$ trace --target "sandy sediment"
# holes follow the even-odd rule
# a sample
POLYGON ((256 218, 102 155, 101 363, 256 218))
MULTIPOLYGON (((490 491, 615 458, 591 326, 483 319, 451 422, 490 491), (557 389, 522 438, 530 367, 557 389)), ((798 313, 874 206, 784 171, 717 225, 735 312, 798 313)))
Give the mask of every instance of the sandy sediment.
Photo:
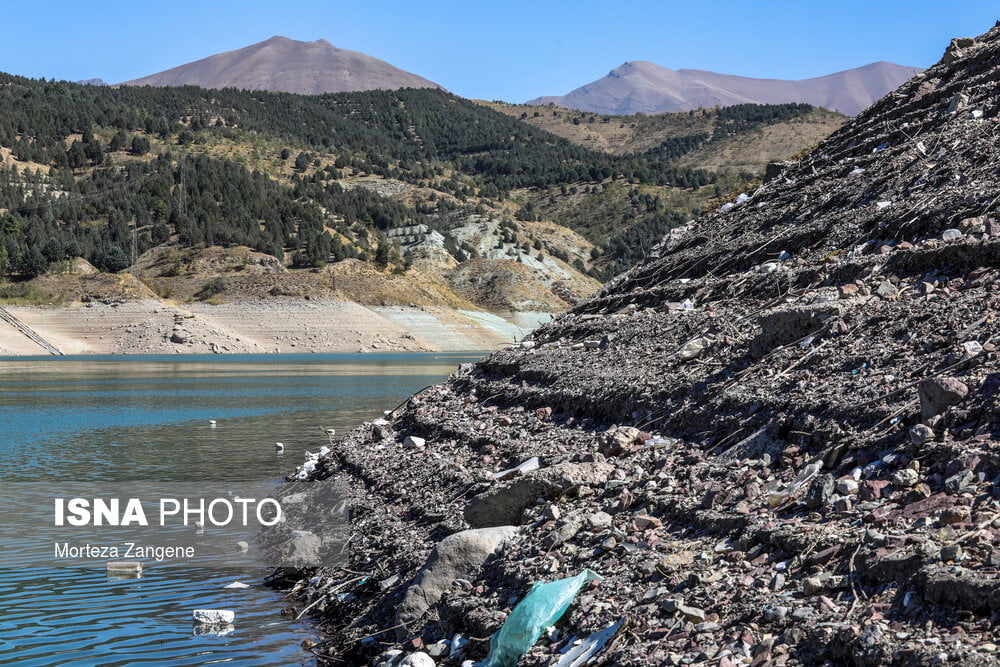
MULTIPOLYGON (((527 329, 496 315, 460 311, 442 307, 368 307, 345 301, 276 300, 235 302, 212 305, 204 303, 180 305, 146 298, 110 304, 94 302, 63 307, 5 307, 8 311, 65 354, 272 353, 316 352, 325 353, 400 351, 452 351, 496 349, 512 339, 522 337, 527 329)), ((46 354, 44 350, 9 325, 0 322, 0 355, 46 354)))
POLYGON ((23 335, 16 329, 5 322, 0 321, 0 355, 9 356, 20 356, 41 355, 48 354, 43 348, 23 335))

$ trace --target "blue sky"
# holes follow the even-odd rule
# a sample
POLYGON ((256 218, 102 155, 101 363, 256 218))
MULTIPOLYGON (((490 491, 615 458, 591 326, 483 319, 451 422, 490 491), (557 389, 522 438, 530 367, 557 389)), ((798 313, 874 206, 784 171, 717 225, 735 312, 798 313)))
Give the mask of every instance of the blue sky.
POLYGON ((993 26, 1000 13, 994 2, 967 0, 856 1, 688 0, 682 2, 495 0, 381 2, 376 0, 199 1, 179 0, 169 3, 125 1, 88 2, 7 0, 1 4, 5 35, 0 40, 0 70, 27 76, 74 80, 97 77, 113 83, 153 73, 223 51, 240 48, 278 34, 301 40, 326 39, 338 47, 362 51, 430 79, 463 96, 519 102, 541 95, 562 94, 600 77, 627 60, 648 60, 672 69, 693 68, 754 77, 803 79, 882 60, 923 67, 937 61, 951 37, 978 35, 993 26))

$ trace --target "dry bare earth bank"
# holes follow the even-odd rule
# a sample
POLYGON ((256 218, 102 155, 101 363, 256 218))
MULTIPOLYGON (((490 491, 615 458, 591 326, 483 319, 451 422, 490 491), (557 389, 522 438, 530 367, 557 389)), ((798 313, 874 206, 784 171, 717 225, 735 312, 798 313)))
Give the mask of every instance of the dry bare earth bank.
MULTIPOLYGON (((133 299, 110 304, 94 302, 63 307, 6 306, 6 310, 65 354, 282 353, 353 353, 362 352, 490 350, 519 339, 538 322, 550 319, 548 314, 517 313, 506 319, 489 313, 458 310, 440 306, 365 306, 346 301, 282 300, 231 302, 215 305, 200 303, 180 305, 149 299, 133 299)), ((0 355, 44 355, 46 351, 5 322, 0 322, 0 355)))
POLYGON ((385 420, 363 424, 326 455, 296 473, 318 480, 345 476, 353 491, 351 569, 307 572, 293 588, 300 608, 316 612, 328 635, 315 651, 333 664, 455 664, 487 655, 487 643, 536 580, 573 576, 588 567, 605 578, 583 589, 561 622, 519 664, 555 664, 574 641, 625 620, 596 663, 622 665, 994 665, 1000 608, 1000 367, 996 326, 1000 302, 1000 183, 994 169, 1000 158, 1000 27, 979 38, 954 42, 943 61, 900 87, 744 201, 708 216, 565 316, 535 331, 530 342, 499 352, 419 395, 385 420))

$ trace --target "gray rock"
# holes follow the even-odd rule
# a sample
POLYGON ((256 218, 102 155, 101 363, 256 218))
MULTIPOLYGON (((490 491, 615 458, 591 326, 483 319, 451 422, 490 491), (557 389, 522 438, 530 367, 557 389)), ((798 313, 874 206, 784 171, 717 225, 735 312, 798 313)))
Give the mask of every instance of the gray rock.
POLYGON ((295 530, 285 542, 279 546, 277 554, 282 566, 299 568, 319 566, 321 558, 322 539, 314 533, 309 531, 295 530))
MULTIPOLYGON (((969 102, 969 96, 964 93, 958 93, 950 99, 947 111, 949 113, 954 113, 961 110, 967 106, 969 102)), ((954 49, 953 54, 960 54, 962 50, 954 49)), ((955 43, 948 49, 951 50, 955 43)))
POLYGON ((391 649, 384 652, 374 659, 372 663, 373 667, 396 667, 404 653, 398 649, 391 649))
POLYGON ((613 519, 610 514, 600 511, 588 516, 586 520, 589 527, 593 530, 599 530, 611 527, 613 519))
POLYGON ((552 530, 545 538, 545 544, 547 548, 554 549, 572 539, 579 531, 582 523, 577 520, 569 520, 552 530))
POLYGON ((823 474, 814 479, 810 486, 805 499, 808 507, 815 509, 826 505, 834 494, 835 486, 835 481, 832 475, 828 474, 823 474))
POLYGON ((690 361, 699 357, 703 351, 712 341, 706 337, 699 337, 687 342, 678 352, 677 354, 680 361, 690 361))
POLYGON ((496 485, 487 491, 472 498, 465 507, 464 516, 469 525, 475 528, 516 524, 520 522, 522 511, 538 498, 553 499, 574 487, 587 486, 601 486, 606 482, 613 469, 608 463, 588 462, 584 463, 565 463, 541 469, 496 485))
POLYGON ((436 603, 455 580, 474 578, 488 557, 494 553, 516 534, 518 528, 509 525, 463 531, 449 536, 438 544, 411 586, 407 590, 396 614, 396 624, 405 626, 418 620, 436 603))
POLYGON ((806 595, 814 595, 824 590, 825 586, 823 580, 819 577, 814 576, 812 577, 808 577, 803 580, 802 589, 806 595))
POLYGON ((973 483, 974 479, 974 475, 972 471, 967 469, 958 472, 945 480, 945 489, 950 493, 958 493, 967 486, 973 483))
POLYGON ((705 621, 706 615, 703 609, 682 604, 677 604, 677 612, 681 614, 686 620, 695 623, 701 623, 705 621))
POLYGON ((911 441, 915 444, 923 444, 931 440, 936 436, 932 428, 924 424, 917 424, 909 430, 909 436, 911 441))
POLYGON ((617 456, 629 451, 642 442, 639 429, 629 426, 617 426, 609 429, 602 434, 599 450, 602 454, 608 457, 617 456))
POLYGON ((807 620, 812 617, 815 613, 814 609, 807 607, 799 607, 794 610, 791 615, 793 619, 798 620, 807 620))
POLYGON ((875 293, 880 297, 884 299, 892 299, 898 297, 898 289, 890 282, 886 280, 881 282, 876 288, 875 293))
POLYGON ((414 652, 416 653, 409 654, 398 663, 399 667, 435 667, 436 663, 427 653, 421 652, 414 652))
POLYGON ((448 641, 440 641, 426 646, 426 651, 431 657, 436 658, 443 656, 449 653, 450 645, 448 641))
POLYGON ((905 468, 897 471, 892 477, 892 483, 897 486, 904 487, 911 487, 919 482, 919 474, 914 470, 910 468, 905 468))
POLYGON ((788 615, 788 607, 782 606, 778 606, 774 607, 769 607, 763 611, 764 620, 770 622, 774 622, 782 620, 788 615))
POLYGON ((859 487, 858 482, 851 478, 844 478, 836 482, 837 491, 843 495, 851 495, 857 492, 859 487))
POLYGON ((968 387, 962 382, 955 378, 934 377, 921 380, 918 386, 918 392, 920 400, 922 418, 925 422, 936 416, 941 414, 949 407, 960 403, 968 394, 968 387))

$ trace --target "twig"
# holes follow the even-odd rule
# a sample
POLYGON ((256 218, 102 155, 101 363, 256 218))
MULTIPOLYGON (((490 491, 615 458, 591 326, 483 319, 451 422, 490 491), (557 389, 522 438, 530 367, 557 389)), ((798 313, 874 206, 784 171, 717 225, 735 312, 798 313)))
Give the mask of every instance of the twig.
POLYGON ((853 597, 852 603, 845 614, 845 620, 849 619, 862 593, 856 586, 855 577, 855 558, 861 547, 861 544, 859 543, 849 559, 849 572, 848 576, 851 586, 853 597))

